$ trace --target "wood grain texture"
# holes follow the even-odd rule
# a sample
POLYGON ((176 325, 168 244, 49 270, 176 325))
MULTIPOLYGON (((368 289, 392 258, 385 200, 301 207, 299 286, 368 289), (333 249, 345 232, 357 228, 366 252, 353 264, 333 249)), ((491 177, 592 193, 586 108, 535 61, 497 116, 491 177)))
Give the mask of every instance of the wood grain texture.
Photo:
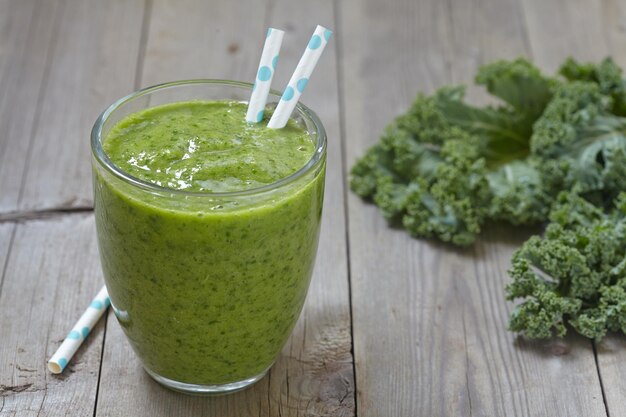
MULTIPOLYGON (((536 26, 536 39, 531 39, 531 47, 539 65, 555 69, 565 57, 571 55, 580 60, 598 61, 611 54, 623 68, 626 64, 626 54, 621 43, 626 37, 626 6, 624 2, 609 0, 579 1, 569 2, 565 8, 563 2, 555 0, 540 3, 533 0, 524 0, 524 9, 528 23, 536 26), (561 10, 556 20, 547 25, 547 16, 554 10, 561 10)), ((598 373, 602 381, 603 393, 608 415, 613 416, 626 415, 623 397, 625 392, 624 377, 626 355, 623 350, 625 344, 623 336, 609 335, 596 346, 598 373)))
MULTIPOLYGON (((543 415, 570 415, 605 416, 600 383, 595 368, 595 362, 591 344, 586 339, 572 335, 564 340, 557 339, 545 342, 527 341, 505 331, 512 306, 504 301, 504 287, 510 280, 507 273, 512 253, 531 235, 525 229, 502 226, 488 227, 475 246, 473 252, 474 274, 456 284, 463 297, 463 321, 466 338, 468 392, 473 414, 484 415, 528 416, 543 415), (562 389, 554 390, 554 385, 559 385, 562 389)), ((497 60, 534 55, 527 34, 520 3, 516 1, 475 0, 471 2, 455 2, 451 12, 451 26, 454 36, 453 55, 459 64, 453 64, 451 74, 454 82, 470 83, 479 66, 497 60)), ((474 102, 485 103, 485 95, 471 89, 468 99, 474 102)))
MULTIPOLYGON (((489 232, 471 249, 456 250, 442 244, 409 238, 406 233, 389 227, 374 207, 351 195, 348 199, 354 342, 356 367, 357 409, 362 416, 403 415, 455 416, 460 415, 563 416, 580 415, 605 416, 592 348, 587 340, 575 337, 547 343, 532 343, 517 339, 505 329, 511 306, 504 301, 503 288, 509 279, 506 272, 512 251, 529 235, 517 229, 496 229, 489 232)), ((393 2, 383 9, 377 2, 340 2, 341 26, 355 28, 350 32, 343 32, 341 46, 344 55, 342 85, 348 159, 350 163, 376 141, 384 125, 396 114, 404 111, 416 91, 431 91, 442 83, 470 83, 478 66, 496 59, 531 55, 519 4, 512 1, 477 0, 469 2, 393 2), (380 21, 393 21, 395 31, 389 31, 380 21), (431 68, 441 68, 438 79, 434 77, 431 68), (448 29, 441 34, 441 25, 448 29)), ((486 94, 470 90, 470 99, 483 101, 486 94)))
POLYGON ((257 58, 263 44, 262 34, 267 10, 267 1, 232 4, 223 1, 217 8, 215 3, 192 0, 173 1, 154 0, 147 35, 147 44, 145 48, 145 60, 141 77, 141 87, 174 80, 202 78, 241 80, 253 81, 258 62, 257 58))
POLYGON ((470 274, 469 279, 459 282, 460 290, 464 295, 464 321, 466 329, 466 346, 468 357, 468 384, 475 415, 538 416, 542 415, 559 416, 606 416, 592 345, 588 340, 572 333, 565 338, 542 341, 531 341, 514 335, 506 330, 508 319, 512 306, 504 301, 504 285, 510 281, 506 272, 510 265, 511 254, 531 235, 528 231, 502 225, 488 227, 474 249, 474 274, 470 274))
POLYGON ((626 379, 625 375, 626 369, 625 363, 626 359, 626 336, 622 335, 611 334, 606 337, 600 342, 596 344, 598 371, 601 378, 604 396, 609 417, 610 416, 622 416, 626 415, 626 404, 623 402, 626 395, 626 379))
MULTIPOLYGON (((462 321, 463 310, 451 277, 463 274, 464 256, 435 243, 411 239, 404 231, 390 228, 373 205, 365 204, 351 192, 348 198, 348 206, 354 350, 356 369, 357 409, 360 416, 411 415, 469 415, 470 406, 465 383, 466 358, 462 321)), ((451 56, 448 5, 444 2, 380 2, 355 0, 339 2, 339 27, 348 28, 339 34, 342 54, 340 82, 348 160, 349 165, 376 141, 385 124, 408 107, 418 89, 428 92, 450 80, 450 64, 444 57, 451 56)))
MULTIPOLYGON (((601 342, 596 344, 597 362, 602 383, 608 414, 613 417, 626 415, 626 404, 624 400, 626 396, 626 337, 622 335, 609 335, 601 342)), ((626 3, 621 0, 602 0, 602 19, 604 32, 608 43, 610 54, 622 68, 626 68, 626 28, 626 3)))
POLYGON ((614 60, 623 68, 626 68, 626 48, 623 47, 626 43, 626 3, 621 0, 601 0, 601 14, 602 28, 607 42, 609 51, 614 60))
MULTIPOLYGON (((277 416, 315 415, 354 416, 354 389, 351 350, 350 323, 342 175, 335 46, 332 41, 319 64, 303 98, 318 113, 326 127, 329 139, 326 194, 319 253, 312 282, 303 312, 294 332, 268 376, 249 389, 226 397, 214 398, 196 398, 170 392, 152 381, 141 368, 117 323, 113 318, 109 321, 97 413, 104 416, 126 414, 137 416, 179 415, 234 416, 277 416)), ((170 80, 189 78, 223 78, 253 81, 267 25, 287 30, 274 83, 275 88, 281 89, 289 78, 314 28, 314 22, 333 27, 333 1, 323 1, 307 6, 286 1, 274 2, 270 5, 260 2, 246 5, 236 2, 229 2, 216 9, 212 4, 186 0, 175 4, 163 0, 152 3, 141 84, 147 85, 170 80), (303 14, 312 20, 310 27, 301 25, 296 17, 303 14), (183 12, 189 19, 173 18, 183 12)))
POLYGON ((459 1, 449 0, 449 29, 451 44, 451 55, 446 57, 451 63, 450 70, 451 82, 456 83, 472 83, 477 67, 501 59, 510 59, 528 55, 526 28, 519 2, 515 0, 479 0, 459 1))
POLYGON ((0 7, 0 191, 0 213, 16 211, 30 143, 36 118, 39 97, 47 61, 50 57, 49 48, 53 38, 53 29, 59 1, 49 1, 39 4, 34 0, 15 1, 9 0, 0 0, 0 7))
POLYGON ((13 241, 15 229, 15 225, 7 223, 2 225, 0 222, 0 295, 2 290, 2 283, 4 279, 4 273, 10 250, 13 241))
POLYGON ((81 347, 63 375, 56 376, 49 373, 46 366, 47 359, 52 355, 86 307, 86 301, 95 295, 102 282, 93 226, 93 215, 78 214, 42 221, 34 221, 18 225, 5 272, 0 299, 0 370, 0 416, 63 416, 67 415, 84 416, 93 414, 97 386, 104 327, 102 322, 93 330, 86 343, 81 347))
POLYGON ((574 56, 578 59, 598 61, 608 55, 608 46, 603 28, 605 24, 602 19, 601 8, 601 0, 521 0, 520 2, 526 24, 529 43, 533 58, 537 64, 547 71, 556 71, 561 63, 569 56, 574 56))
POLYGON ((114 100, 133 91, 144 5, 144 0, 115 0, 109 1, 87 0, 66 0, 61 2, 62 14, 58 20, 54 40, 50 46, 51 60, 47 69, 47 80, 40 98, 40 112, 35 130, 20 203, 21 210, 91 206, 90 132, 96 117, 114 100))
MULTIPOLYGON (((261 2, 140 0, 99 2, 95 0, 0 0, 0 319, 0 417, 42 415, 93 415, 97 399, 97 416, 219 415, 238 416, 355 415, 352 365, 342 173, 376 140, 387 122, 405 110, 418 90, 429 93, 442 84, 470 82, 477 66, 495 59, 529 55, 542 69, 553 72, 566 56, 597 61, 610 53, 622 67, 626 66, 626 4, 623 0, 391 0, 326 0, 309 4, 279 0, 261 2), (289 77, 316 22, 334 29, 335 34, 302 99, 321 115, 330 139, 325 212, 317 266, 303 314, 271 374, 252 388, 228 397, 206 399, 185 396, 163 389, 145 374, 112 314, 108 319, 105 346, 102 350, 105 323, 101 321, 61 378, 46 372, 46 362, 102 282, 91 214, 58 211, 91 205, 88 130, 107 104, 137 87, 182 78, 226 78, 252 81, 267 25, 287 30, 274 87, 281 90, 289 77), (342 167, 340 111, 342 116, 347 165, 342 167), (101 353, 104 357, 99 390, 98 379, 101 353), (148 23, 142 39, 142 22, 148 23)), ((626 416, 625 337, 611 335, 596 346, 596 361, 589 341, 572 335, 565 339, 530 343, 504 330, 512 305, 502 300, 510 254, 527 236, 516 228, 490 227, 472 249, 456 250, 436 242, 412 239, 401 230, 390 228, 375 208, 348 192, 350 255, 359 416, 538 416, 626 416)), ((483 103, 486 94, 470 88, 469 99, 483 103)))

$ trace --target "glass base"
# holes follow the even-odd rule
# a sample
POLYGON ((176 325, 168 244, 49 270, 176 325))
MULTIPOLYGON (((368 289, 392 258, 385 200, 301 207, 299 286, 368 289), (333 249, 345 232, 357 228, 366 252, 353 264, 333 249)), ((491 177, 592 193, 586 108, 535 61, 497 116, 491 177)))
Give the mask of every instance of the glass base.
POLYGON ((252 385, 264 377, 270 367, 269 367, 259 374, 250 378, 235 382, 217 385, 205 385, 185 383, 166 378, 155 373, 146 368, 143 369, 156 381, 160 384, 169 389, 186 394, 206 396, 222 395, 240 391, 252 385))

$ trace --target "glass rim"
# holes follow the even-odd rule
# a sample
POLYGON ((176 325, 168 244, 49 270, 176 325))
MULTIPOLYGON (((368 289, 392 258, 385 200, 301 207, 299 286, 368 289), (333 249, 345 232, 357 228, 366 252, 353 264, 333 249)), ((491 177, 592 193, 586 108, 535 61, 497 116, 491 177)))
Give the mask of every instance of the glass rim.
MULTIPOLYGON (((152 183, 133 176, 115 165, 105 152, 102 146, 102 131, 104 124, 115 111, 123 105, 135 99, 156 91, 172 87, 198 84, 211 85, 222 85, 243 88, 251 91, 253 83, 219 79, 191 79, 168 82, 154 85, 137 90, 119 99, 107 107, 96 120, 91 132, 91 148, 92 154, 96 161, 110 173, 129 184, 148 191, 186 196, 202 197, 206 198, 214 197, 218 198, 244 196, 259 194, 277 189, 290 184, 308 173, 321 164, 326 153, 327 139, 324 127, 316 113, 299 101, 294 109, 306 120, 310 121, 314 125, 317 136, 316 150, 306 164, 292 174, 269 184, 244 190, 221 192, 189 191, 169 188, 152 183)), ((272 89, 269 93, 278 96, 282 93, 272 89)))

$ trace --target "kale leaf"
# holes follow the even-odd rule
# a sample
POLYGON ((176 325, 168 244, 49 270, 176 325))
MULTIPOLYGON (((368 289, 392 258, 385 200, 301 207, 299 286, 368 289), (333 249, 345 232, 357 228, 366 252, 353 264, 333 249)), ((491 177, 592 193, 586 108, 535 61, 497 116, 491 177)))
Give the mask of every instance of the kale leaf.
POLYGON ((350 186, 358 194, 375 202, 389 221, 401 223, 413 236, 432 237, 459 245, 471 245, 487 220, 503 220, 515 225, 548 223, 544 235, 532 237, 514 254, 510 271, 512 281, 506 288, 506 299, 522 301, 511 313, 509 328, 532 338, 543 338, 566 334, 568 326, 586 337, 600 339, 609 331, 626 332, 626 84, 621 69, 608 57, 599 64, 579 63, 572 59, 566 60, 556 77, 545 76, 527 60, 499 61, 479 69, 475 82, 499 100, 500 105, 477 107, 464 102, 464 87, 443 87, 430 96, 419 94, 408 111, 388 125, 379 141, 352 168, 350 186))
POLYGON ((608 212, 594 205, 579 195, 569 192, 562 192, 550 213, 550 222, 543 237, 535 236, 528 240, 513 256, 513 265, 510 271, 512 281, 506 288, 506 296, 508 300, 525 299, 513 311, 509 325, 510 330, 522 333, 532 338, 549 338, 553 332, 560 336, 566 333, 566 322, 579 333, 590 338, 601 339, 608 330, 626 332, 626 193, 622 193, 615 201, 615 207, 608 212))
POLYGON ((388 220, 400 222, 414 236, 433 237, 460 245, 471 244, 487 219, 503 219, 515 224, 527 224, 545 220, 549 209, 550 198, 540 176, 538 162, 529 156, 533 124, 541 115, 559 83, 554 79, 544 76, 525 59, 509 62, 501 61, 481 68, 476 78, 477 83, 484 85, 491 94, 502 99, 503 104, 496 107, 477 107, 464 103, 464 87, 443 87, 431 96, 418 95, 408 112, 400 116, 386 128, 379 143, 370 148, 351 170, 351 187, 358 195, 374 200, 388 220))

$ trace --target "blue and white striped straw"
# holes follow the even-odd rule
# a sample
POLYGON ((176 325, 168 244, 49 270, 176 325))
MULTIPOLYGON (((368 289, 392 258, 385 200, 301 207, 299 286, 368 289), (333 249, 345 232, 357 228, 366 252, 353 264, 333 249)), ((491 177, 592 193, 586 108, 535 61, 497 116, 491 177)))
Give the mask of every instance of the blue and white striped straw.
POLYGON ((93 328, 110 304, 110 301, 106 287, 104 285, 66 337, 62 344, 52 357, 48 362, 48 368, 52 373, 57 374, 62 373, 66 366, 93 328))
POLYGON ((283 128, 287 123, 301 95, 304 90, 313 71, 333 32, 319 25, 318 25, 307 46, 280 100, 268 124, 268 128, 278 129, 283 128))
POLYGON ((272 28, 268 28, 267 34, 258 69, 255 82, 249 102, 245 120, 250 123, 257 123, 262 121, 267 100, 278 59, 281 46, 284 34, 284 31, 272 28))

